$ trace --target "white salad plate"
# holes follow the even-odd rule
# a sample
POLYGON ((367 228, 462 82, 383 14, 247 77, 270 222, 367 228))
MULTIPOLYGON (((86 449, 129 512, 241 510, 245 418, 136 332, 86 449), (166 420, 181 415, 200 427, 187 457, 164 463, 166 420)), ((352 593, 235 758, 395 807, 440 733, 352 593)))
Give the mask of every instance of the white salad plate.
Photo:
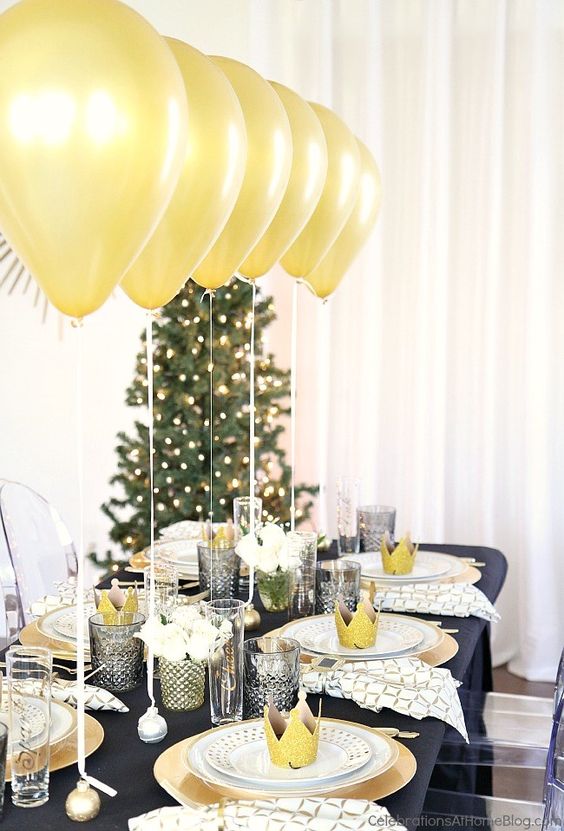
MULTIPOLYGON (((49 738, 50 745, 57 744, 69 736, 76 727, 76 712, 68 705, 52 700, 51 705, 51 720, 49 738)), ((31 696, 24 706, 26 726, 26 738, 32 747, 39 742, 46 726, 45 703, 31 696)), ((10 731, 9 713, 2 709, 0 713, 0 722, 6 725, 10 731)), ((8 739, 10 740, 10 733, 8 739)))
MULTIPOLYGON (((71 644, 76 647, 77 638, 76 635, 76 606, 63 606, 48 613, 39 618, 36 622, 39 631, 51 639, 62 643, 71 644)), ((84 605, 84 633, 85 631, 84 642, 89 649, 89 641, 88 618, 96 613, 96 607, 90 603, 84 605)))

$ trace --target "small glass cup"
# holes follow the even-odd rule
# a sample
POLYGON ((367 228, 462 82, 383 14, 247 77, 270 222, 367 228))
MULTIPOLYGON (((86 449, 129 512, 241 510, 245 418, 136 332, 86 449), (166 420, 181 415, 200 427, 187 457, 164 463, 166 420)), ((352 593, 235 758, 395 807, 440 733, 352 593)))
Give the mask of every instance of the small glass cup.
MULTIPOLYGON (((233 501, 233 516, 235 539, 236 544, 243 536, 250 533, 251 519, 251 497, 236 497, 233 501)), ((255 531, 259 528, 261 523, 262 507, 262 498, 253 496, 255 520, 255 531)))
POLYGON ((90 649, 92 669, 97 671, 94 677, 96 685, 114 692, 123 692, 135 689, 141 684, 143 673, 144 645, 142 640, 136 636, 145 621, 145 615, 138 612, 120 613, 118 624, 105 624, 103 614, 97 613, 89 618, 90 649))
POLYGON ((337 596, 343 600, 344 604, 350 611, 354 612, 361 597, 361 565, 357 562, 345 559, 323 561, 317 564, 316 587, 316 614, 323 614, 334 613, 337 596))
MULTIPOLYGON (((179 578, 177 568, 172 564, 162 561, 154 562, 154 572, 155 614, 158 616, 164 616, 168 621, 176 605, 178 596, 179 578)), ((151 588, 151 566, 146 566, 143 571, 144 577, 144 592, 146 617, 149 617, 150 592, 151 588)))
POLYGON ((245 719, 263 717, 264 707, 271 695, 274 704, 282 712, 288 713, 297 703, 300 677, 300 645, 295 639, 286 638, 257 637, 244 641, 244 682, 243 713, 245 719))
POLYGON ((289 569, 290 573, 289 588, 289 604, 288 608, 289 620, 301 618, 315 614, 315 593, 317 549, 317 533, 308 531, 295 531, 287 533, 287 543, 289 547, 289 569))
POLYGON ((358 553, 359 547, 357 512, 360 502, 360 480, 356 478, 344 477, 339 477, 337 481, 337 541, 339 557, 352 553, 358 553))
POLYGON ((233 546, 228 543, 209 541, 202 541, 197 543, 200 590, 210 592, 210 599, 234 597, 238 592, 240 561, 233 546))
POLYGON ((2 817, 3 811, 5 786, 6 772, 7 749, 8 745, 8 726, 0 721, 0 822, 2 817))
POLYGON ((49 798, 49 781, 52 655, 49 649, 38 647, 12 646, 5 655, 8 681, 11 755, 11 784, 13 804, 19 807, 33 807, 43 805, 49 798))
POLYGON ((221 638, 223 642, 210 652, 209 661, 209 676, 211 719, 214 726, 242 720, 243 698, 243 643, 245 602, 235 599, 208 600, 205 604, 206 617, 219 631, 227 620, 231 625, 231 634, 221 638))
POLYGON ((373 552, 379 551, 381 541, 387 531, 392 542, 394 538, 396 511, 395 507, 378 505, 367 505, 359 507, 357 512, 358 518, 359 539, 360 551, 373 552))

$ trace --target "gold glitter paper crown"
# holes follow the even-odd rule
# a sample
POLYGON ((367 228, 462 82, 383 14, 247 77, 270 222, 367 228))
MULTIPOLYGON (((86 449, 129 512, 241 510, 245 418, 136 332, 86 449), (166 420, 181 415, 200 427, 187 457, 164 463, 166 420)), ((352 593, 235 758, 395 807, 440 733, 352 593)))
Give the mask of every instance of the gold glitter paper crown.
POLYGON ((380 547, 383 567, 384 571, 389 574, 400 575, 410 574, 412 572, 419 545, 414 546, 408 533, 401 539, 398 545, 394 548, 387 532, 382 539, 380 547))
POLYGON ((376 613, 372 605, 366 600, 358 603, 356 611, 353 615, 340 599, 335 608, 335 620, 338 638, 341 645, 348 648, 356 648, 363 649, 375 645, 378 628, 380 612, 376 613))
POLYGON ((104 625, 115 625, 127 622, 127 613, 133 613, 138 611, 138 596, 136 588, 129 587, 126 592, 119 588, 119 581, 115 577, 111 582, 111 589, 102 591, 97 607, 97 612, 102 614, 104 625))
POLYGON ((298 703, 296 707, 290 711, 289 719, 284 718, 272 701, 264 707, 264 727, 267 746, 272 763, 278 767, 298 769, 313 763, 317 757, 319 742, 321 702, 317 719, 313 715, 306 701, 306 693, 300 690, 298 703))

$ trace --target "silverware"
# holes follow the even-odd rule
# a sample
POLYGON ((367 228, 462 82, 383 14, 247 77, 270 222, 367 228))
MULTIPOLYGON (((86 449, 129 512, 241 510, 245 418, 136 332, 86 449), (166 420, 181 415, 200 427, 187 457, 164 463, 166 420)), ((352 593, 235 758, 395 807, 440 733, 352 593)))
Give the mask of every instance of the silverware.
POLYGON ((391 738, 413 739, 419 737, 421 733, 414 731, 402 731, 397 728, 379 727, 375 727, 371 729, 384 733, 391 738))
POLYGON ((469 557, 467 558, 461 558, 463 562, 464 562, 475 567, 485 567, 487 563, 479 561, 478 561, 474 558, 469 557))

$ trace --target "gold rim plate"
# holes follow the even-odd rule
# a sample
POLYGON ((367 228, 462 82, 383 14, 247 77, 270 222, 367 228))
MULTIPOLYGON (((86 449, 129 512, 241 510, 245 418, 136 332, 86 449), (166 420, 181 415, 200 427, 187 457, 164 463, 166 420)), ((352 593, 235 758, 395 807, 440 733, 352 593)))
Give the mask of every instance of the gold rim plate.
MULTIPOLYGON (((204 734, 200 734, 184 740, 165 750, 156 760, 153 770, 156 782, 181 805, 206 805, 216 803, 225 797, 237 799, 264 799, 265 795, 262 791, 249 790, 226 786, 208 785, 196 776, 186 771, 183 761, 191 745, 204 734)), ((411 751, 399 742, 395 742, 398 747, 398 756, 394 765, 385 772, 357 785, 335 789, 333 792, 321 794, 324 798, 335 797, 375 800, 383 798, 401 789, 410 782, 417 770, 417 762, 411 751)), ((356 723, 333 719, 327 720, 343 725, 356 723)))
MULTIPOLYGON (((55 745, 51 746, 49 769, 51 773, 60 769, 68 767, 76 763, 78 758, 77 745, 77 734, 76 729, 71 733, 55 745)), ((102 745, 104 738, 104 731, 102 726, 96 719, 85 713, 85 747, 86 757, 92 754, 102 745)), ((10 760, 8 759, 6 765, 6 781, 10 781, 11 777, 10 760)))
MULTIPOLYGON (((44 634, 38 629, 36 620, 21 629, 18 637, 21 644, 27 646, 42 646, 50 649, 54 657, 58 659, 70 661, 76 661, 76 650, 69 642, 68 649, 63 649, 63 642, 52 639, 44 634)), ((85 649, 85 660, 90 661, 90 654, 88 649, 85 649)))

